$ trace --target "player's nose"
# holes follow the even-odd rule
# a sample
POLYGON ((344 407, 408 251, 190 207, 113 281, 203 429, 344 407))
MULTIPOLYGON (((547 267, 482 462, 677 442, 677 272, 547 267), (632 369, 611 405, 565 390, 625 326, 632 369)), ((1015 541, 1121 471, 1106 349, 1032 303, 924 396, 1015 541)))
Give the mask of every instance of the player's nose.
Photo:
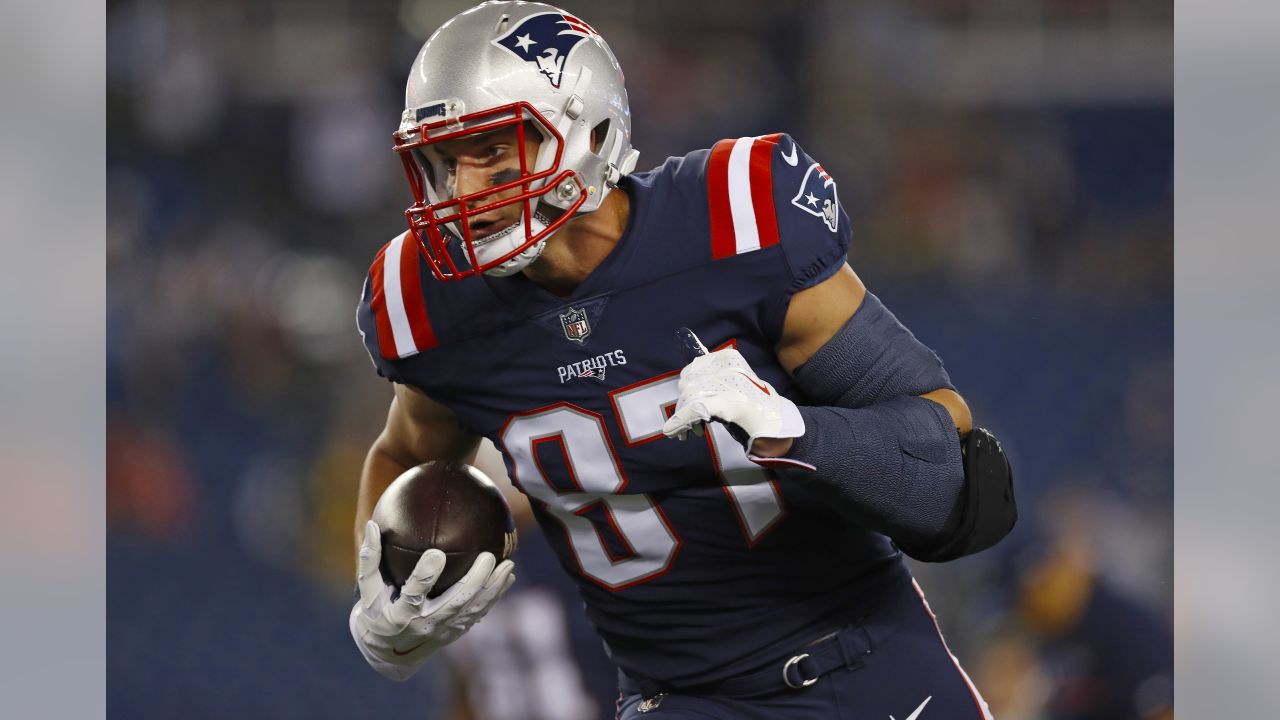
POLYGON ((466 196, 484 189, 490 185, 485 169, 468 167, 460 163, 455 170, 455 197, 466 196))

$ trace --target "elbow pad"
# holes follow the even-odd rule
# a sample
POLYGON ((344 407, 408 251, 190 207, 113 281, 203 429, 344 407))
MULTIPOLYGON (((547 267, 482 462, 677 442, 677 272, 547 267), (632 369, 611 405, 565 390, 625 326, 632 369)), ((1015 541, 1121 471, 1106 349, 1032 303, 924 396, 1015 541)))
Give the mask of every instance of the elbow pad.
POLYGON ((998 439, 986 429, 974 428, 962 444, 965 484, 952 513, 942 532, 925 546, 900 547, 914 559, 931 562, 942 562, 977 553, 994 545, 1011 531, 1018 519, 1014 493, 1012 469, 998 439))

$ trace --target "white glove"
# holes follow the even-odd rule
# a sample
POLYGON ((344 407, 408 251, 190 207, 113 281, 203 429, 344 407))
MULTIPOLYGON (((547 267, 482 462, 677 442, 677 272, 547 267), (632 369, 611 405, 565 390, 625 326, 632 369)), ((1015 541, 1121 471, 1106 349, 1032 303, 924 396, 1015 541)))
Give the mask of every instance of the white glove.
MULTIPOLYGON (((678 385, 679 397, 673 415, 663 424, 662 433, 684 440, 690 430, 701 435, 704 423, 714 420, 723 422, 749 453, 756 438, 795 438, 804 434, 805 428, 803 419, 794 403, 781 395, 767 382, 758 377, 740 353, 732 347, 696 356, 682 371, 678 385)), ((702 352, 706 351, 696 337, 689 333, 690 343, 702 352)))
POLYGON ((358 585, 360 597, 349 615, 349 629, 362 654, 373 668, 390 679, 404 681, 413 675, 430 654, 456 639, 482 618, 514 581, 512 560, 498 564, 490 552, 481 553, 465 576, 435 599, 425 598, 445 566, 445 553, 435 549, 424 552, 395 601, 390 600, 394 588, 383 581, 379 569, 382 550, 379 527, 370 520, 358 559, 358 585))

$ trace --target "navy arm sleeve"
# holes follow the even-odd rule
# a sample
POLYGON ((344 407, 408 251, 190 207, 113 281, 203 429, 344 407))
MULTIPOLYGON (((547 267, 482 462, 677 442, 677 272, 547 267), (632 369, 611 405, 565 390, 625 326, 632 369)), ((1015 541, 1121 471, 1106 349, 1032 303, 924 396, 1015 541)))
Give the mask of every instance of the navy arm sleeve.
POLYGON ((790 468, 780 470, 798 482, 820 484, 849 516, 863 526, 890 537, 903 548, 917 548, 925 552, 944 539, 959 505, 965 481, 959 436, 947 410, 939 404, 917 396, 904 396, 862 408, 800 406, 806 433, 795 440, 787 458, 817 467, 812 473, 790 468))
MULTIPOLYGON (((792 375, 798 389, 819 407, 800 407, 806 426, 805 434, 794 440, 788 459, 818 468, 811 473, 790 465, 766 463, 800 482, 815 483, 860 524, 890 537, 905 547, 927 547, 948 528, 965 484, 959 435, 946 408, 917 395, 952 386, 939 358, 898 321, 872 293, 838 334, 792 375)), ((780 337, 792 295, 830 278, 846 261, 852 236, 849 218, 840 203, 835 179, 788 136, 778 135, 772 161, 774 206, 789 283, 768 315, 767 329, 775 341, 780 337)))
POLYGON ((945 541, 959 507, 966 480, 958 432, 948 411, 941 405, 918 395, 951 385, 938 357, 903 327, 871 293, 847 324, 792 375, 800 390, 824 406, 800 408, 806 432, 794 442, 788 458, 817 468, 812 474, 783 470, 801 482, 822 483, 858 523, 890 537, 903 548, 917 548, 926 553, 937 543, 945 541))
POLYGON ((870 292, 861 306, 843 328, 792 375, 802 392, 823 406, 799 408, 807 430, 795 441, 787 457, 818 468, 812 476, 787 470, 802 482, 822 482, 860 524, 886 535, 905 548, 919 548, 923 553, 944 540, 960 509, 965 477, 959 434, 949 413, 943 406, 918 395, 952 385, 938 357, 911 334, 870 292))

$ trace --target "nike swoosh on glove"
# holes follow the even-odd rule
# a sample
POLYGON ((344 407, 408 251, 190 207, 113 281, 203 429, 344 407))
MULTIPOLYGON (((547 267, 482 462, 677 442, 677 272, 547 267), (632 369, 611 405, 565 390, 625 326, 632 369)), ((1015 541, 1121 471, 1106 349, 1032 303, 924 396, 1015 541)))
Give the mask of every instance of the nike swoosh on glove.
POLYGON ((379 568, 382 553, 380 531, 376 523, 369 521, 359 554, 358 567, 359 598, 349 615, 349 628, 361 653, 373 668, 386 677, 399 681, 408 680, 432 653, 458 638, 483 617, 514 581, 512 560, 497 563, 492 553, 481 553, 465 576, 437 598, 426 597, 445 567, 445 553, 435 549, 424 552, 396 599, 391 599, 394 588, 383 581, 379 568))
MULTIPOLYGON (((779 464, 811 466, 784 458, 763 458, 749 453, 756 438, 794 438, 802 436, 805 430, 804 421, 795 404, 777 392, 772 385, 760 378, 735 348, 725 348, 695 357, 682 371, 678 385, 679 395, 675 410, 661 429, 665 435, 683 440, 690 431, 701 434, 704 422, 716 421, 724 423, 734 437, 747 449, 749 458, 761 465, 779 464)), ((693 336, 692 343, 701 349, 701 343, 693 336)))

